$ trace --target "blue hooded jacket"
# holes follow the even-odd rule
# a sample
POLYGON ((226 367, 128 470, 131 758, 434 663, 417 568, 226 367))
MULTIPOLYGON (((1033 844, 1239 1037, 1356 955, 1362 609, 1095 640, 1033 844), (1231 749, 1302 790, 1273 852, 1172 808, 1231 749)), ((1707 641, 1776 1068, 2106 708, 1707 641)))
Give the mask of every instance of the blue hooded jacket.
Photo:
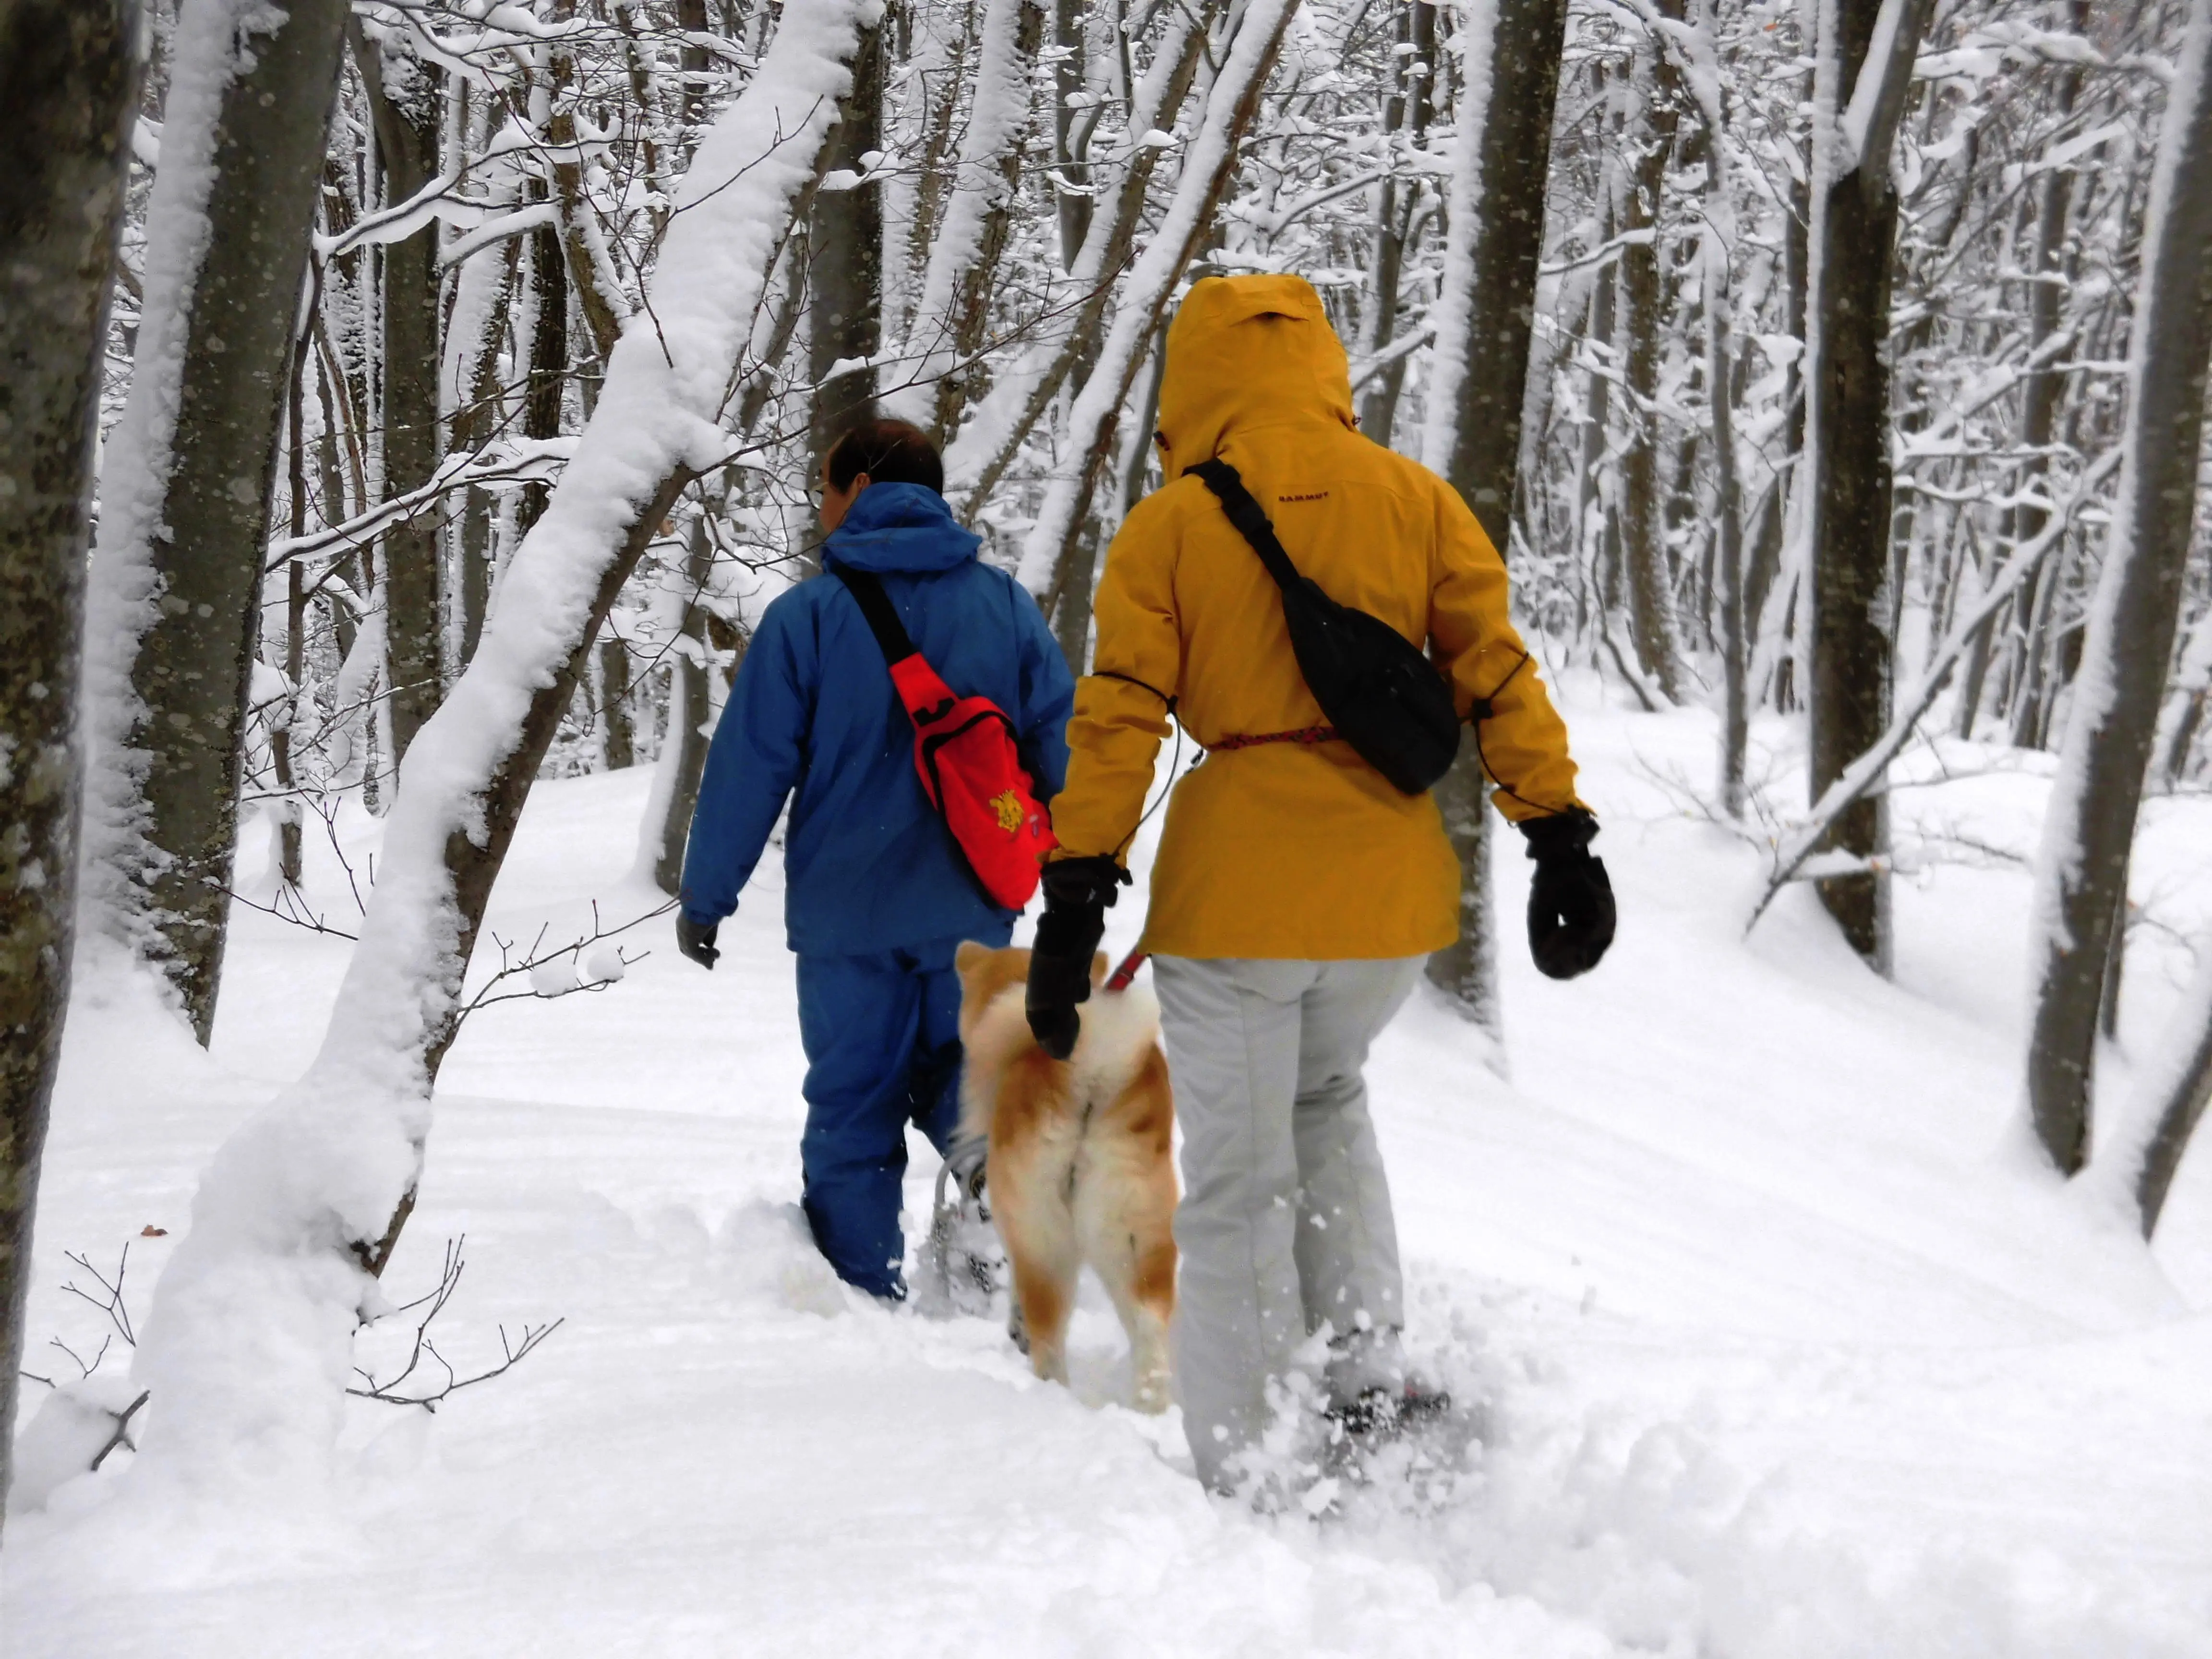
MULTIPOLYGON (((787 799, 794 792, 785 842, 787 941, 799 953, 847 956, 949 939, 1005 939, 1012 916, 982 895, 915 773, 913 726, 895 693, 881 650, 845 585, 826 573, 779 595, 761 617, 713 740, 687 843, 681 903, 693 922, 711 925, 733 912, 787 799)), ((977 561, 978 538, 957 524, 939 493, 915 483, 876 483, 862 492, 823 548, 827 566, 877 573, 918 650, 958 694, 988 696, 1009 715, 1041 800, 1061 788, 1069 757, 1064 732, 1073 707, 1073 680, 1034 599, 1012 576, 977 561)))

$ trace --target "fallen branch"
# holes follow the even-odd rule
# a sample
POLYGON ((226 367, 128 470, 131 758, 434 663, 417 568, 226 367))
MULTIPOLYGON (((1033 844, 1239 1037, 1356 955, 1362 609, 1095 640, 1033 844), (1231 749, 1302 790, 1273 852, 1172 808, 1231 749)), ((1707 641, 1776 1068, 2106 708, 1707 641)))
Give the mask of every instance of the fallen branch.
POLYGON ((439 1404, 456 1392, 501 1376, 529 1355, 566 1322, 561 1317, 542 1325, 523 1325, 520 1341, 510 1339, 503 1323, 499 1328, 502 1361, 473 1375, 463 1376, 437 1351, 428 1329, 456 1293, 465 1267, 465 1236, 447 1240, 440 1280, 429 1292, 390 1311, 394 1315, 428 1306, 416 1325, 410 1355, 403 1369, 380 1382, 371 1370, 356 1365, 353 1370, 362 1382, 345 1390, 350 1395, 392 1404, 418 1407, 434 1414, 439 1404), (404 1392, 404 1386, 428 1360, 443 1372, 443 1382, 425 1393, 404 1392))

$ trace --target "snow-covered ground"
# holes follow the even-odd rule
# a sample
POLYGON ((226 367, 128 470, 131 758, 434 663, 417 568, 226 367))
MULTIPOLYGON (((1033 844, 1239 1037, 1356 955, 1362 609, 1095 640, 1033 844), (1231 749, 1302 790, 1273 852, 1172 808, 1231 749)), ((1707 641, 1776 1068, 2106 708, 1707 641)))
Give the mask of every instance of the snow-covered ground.
MULTIPOLYGON (((521 1366, 428 1413, 350 1401, 336 1490, 307 1521, 155 1506, 133 1487, 127 1452, 9 1522, 0 1582, 9 1659, 105 1656, 1028 1655, 1939 1656, 2212 1655, 2212 1153, 2185 1167, 2154 1258, 2091 1192, 2063 1189, 2024 1150, 2015 1121, 2026 876, 1988 848, 2031 851, 2045 776, 2019 757, 1953 747, 1949 781, 1898 792, 1907 843, 1945 856, 1900 880, 1899 975, 1885 985, 1851 960, 1796 890, 1744 941, 1759 854, 1687 811, 1670 779, 1711 776, 1711 720, 1601 712, 1586 685, 1566 700, 1624 915, 1620 945, 1599 974, 1563 987, 1536 977, 1517 938, 1525 861, 1502 847, 1510 1083, 1486 1065, 1484 1044, 1425 993, 1379 1046, 1370 1074, 1412 1276, 1413 1346, 1488 1419, 1488 1445, 1449 1492, 1370 1489, 1334 1522, 1261 1519, 1200 1494, 1175 1425, 1126 1410, 1119 1328, 1098 1297, 1078 1316, 1076 1390, 1036 1384, 994 1322, 886 1313, 842 1291, 795 1226, 800 1058, 775 870, 763 872, 709 976, 677 957, 664 920, 628 936, 653 954, 601 994, 494 1005, 472 1016, 445 1070, 421 1204, 386 1280, 398 1299, 430 1287, 449 1238, 466 1235, 467 1276, 433 1334, 465 1373, 498 1356, 500 1324, 566 1321, 521 1366)), ((212 1148, 309 1060, 344 961, 344 944, 240 913, 212 1054, 202 1054, 134 981, 94 959, 76 1006, 41 1197, 31 1331, 91 1352, 102 1321, 59 1287, 130 1243, 130 1302, 141 1319, 212 1148)), ((492 908, 501 938, 563 937, 658 902, 630 877, 643 771, 538 787, 492 908)), ((2124 1099, 2125 1056, 2153 1041, 2212 905, 2212 801, 2156 801, 2136 861, 2138 926, 2107 1103, 2124 1099)), ((326 852, 310 884, 337 926, 352 910, 326 852)), ((917 1157, 908 1195, 924 1213, 934 1161, 917 1157)), ((357 866, 375 845, 365 818, 344 825, 357 866)), ((1776 777, 1799 770, 1777 725, 1776 777)), ((394 1336, 362 1344, 388 1370, 394 1336)))

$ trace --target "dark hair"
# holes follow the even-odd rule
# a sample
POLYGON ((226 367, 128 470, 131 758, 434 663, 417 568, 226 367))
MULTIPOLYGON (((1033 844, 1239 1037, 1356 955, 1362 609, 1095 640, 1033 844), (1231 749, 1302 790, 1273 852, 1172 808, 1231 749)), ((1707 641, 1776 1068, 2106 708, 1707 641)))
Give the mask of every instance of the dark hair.
POLYGON ((925 431, 907 421, 881 417, 865 422, 847 431, 830 449, 825 461, 829 483, 839 491, 846 490, 864 472, 875 483, 902 483, 919 484, 941 494, 945 480, 940 454, 925 431))

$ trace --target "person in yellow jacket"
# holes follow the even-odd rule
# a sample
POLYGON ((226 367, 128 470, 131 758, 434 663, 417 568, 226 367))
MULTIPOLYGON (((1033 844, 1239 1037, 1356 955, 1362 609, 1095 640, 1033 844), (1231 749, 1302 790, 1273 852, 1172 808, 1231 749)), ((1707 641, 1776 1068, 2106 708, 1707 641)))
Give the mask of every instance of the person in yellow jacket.
POLYGON ((1613 937, 1613 902, 1560 720, 1508 615, 1508 574, 1474 515, 1447 482, 1357 433, 1346 356, 1310 284, 1294 276, 1210 277, 1194 284, 1170 329, 1158 420, 1168 483, 1132 511, 1109 550, 1097 597, 1095 670, 1079 684, 1066 786, 1051 804, 1057 839, 1028 988, 1030 1023, 1048 1053, 1072 1049, 1106 907, 1113 902, 1171 712, 1209 754, 1174 791, 1154 871, 1143 948, 1151 952, 1185 1147, 1176 1364, 1187 1431, 1200 1478, 1219 1491, 1247 1483, 1270 1417, 1302 1401, 1332 1437, 1382 1435, 1441 1402, 1407 1381, 1398 1345, 1402 1302, 1394 1224, 1360 1075, 1369 1044, 1411 992, 1426 955, 1455 941, 1461 921, 1460 869, 1431 796, 1403 794, 1334 732, 1297 667, 1276 583, 1193 466, 1218 457, 1236 468, 1297 568, 1335 601, 1377 616, 1430 655, 1476 729, 1500 811, 1526 833, 1537 868, 1529 929, 1540 968, 1559 978, 1594 967, 1613 937))

